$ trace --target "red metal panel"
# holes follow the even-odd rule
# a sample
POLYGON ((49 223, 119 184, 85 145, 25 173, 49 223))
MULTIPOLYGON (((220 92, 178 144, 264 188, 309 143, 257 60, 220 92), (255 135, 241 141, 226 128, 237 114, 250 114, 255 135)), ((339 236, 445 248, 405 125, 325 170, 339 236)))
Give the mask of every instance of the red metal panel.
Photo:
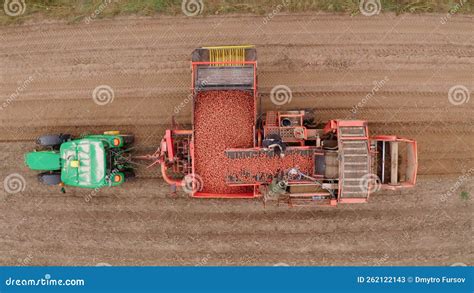
POLYGON ((359 127, 366 126, 367 124, 367 122, 362 120, 336 120, 336 124, 340 127, 359 127))
POLYGON ((331 120, 325 125, 324 130, 324 134, 331 132, 337 128, 337 124, 336 120, 331 120))
POLYGON ((339 198, 339 203, 365 203, 367 202, 367 198, 341 198, 340 200, 339 198))
POLYGON ((253 198, 257 196, 253 193, 226 194, 208 193, 197 192, 192 195, 192 196, 196 198, 232 198, 236 199, 253 198))

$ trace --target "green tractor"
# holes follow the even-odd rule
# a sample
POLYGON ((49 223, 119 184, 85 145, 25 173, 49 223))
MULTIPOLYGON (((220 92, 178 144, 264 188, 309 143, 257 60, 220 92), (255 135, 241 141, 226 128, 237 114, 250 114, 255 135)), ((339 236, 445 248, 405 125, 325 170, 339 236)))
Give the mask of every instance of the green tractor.
POLYGON ((86 188, 99 188, 109 186, 117 186, 134 177, 133 169, 130 165, 130 158, 129 149, 134 140, 133 135, 125 135, 121 134, 117 131, 110 131, 100 135, 89 135, 75 139, 70 134, 48 135, 44 135, 38 138, 37 142, 39 149, 25 154, 25 162, 28 167, 33 170, 44 171, 38 175, 39 181, 47 185, 58 185, 62 187, 62 193, 65 185, 86 188))

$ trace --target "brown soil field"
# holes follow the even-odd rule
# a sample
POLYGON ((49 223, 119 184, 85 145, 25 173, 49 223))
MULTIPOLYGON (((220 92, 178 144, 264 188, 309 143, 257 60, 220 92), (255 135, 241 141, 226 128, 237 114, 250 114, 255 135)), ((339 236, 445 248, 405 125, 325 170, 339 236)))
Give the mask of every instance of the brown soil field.
POLYGON ((0 187, 0 265, 199 265, 451 265, 455 263, 473 264, 472 196, 474 192, 474 104, 467 94, 458 104, 450 102, 448 93, 452 87, 464 86, 472 96, 474 88, 474 16, 455 14, 443 25, 441 14, 401 15, 384 14, 372 17, 325 14, 280 14, 268 19, 263 16, 239 15, 196 17, 126 17, 75 24, 39 20, 20 25, 0 27, 0 178, 4 184, 10 174, 17 173, 25 179, 20 192, 12 194, 0 187), (118 188, 102 189, 91 196, 92 191, 70 188, 62 195, 57 188, 40 186, 34 173, 23 165, 23 153, 34 149, 34 138, 43 133, 71 133, 76 135, 114 129, 135 134, 139 153, 153 152, 174 115, 183 126, 191 123, 191 103, 187 98, 191 85, 190 59, 193 48, 221 44, 255 44, 258 52, 259 92, 264 110, 314 108, 319 121, 348 117, 368 120, 371 134, 392 134, 417 139, 419 155, 419 179, 416 187, 409 190, 380 192, 373 195, 368 204, 339 206, 335 208, 292 208, 262 204, 260 200, 219 200, 191 199, 181 193, 174 197, 159 176, 158 169, 139 168, 137 179, 118 188), (287 85, 293 93, 291 101, 283 106, 273 106, 268 95, 275 85, 287 85), (113 100, 102 106, 93 101, 93 91, 103 84, 113 89, 113 100))

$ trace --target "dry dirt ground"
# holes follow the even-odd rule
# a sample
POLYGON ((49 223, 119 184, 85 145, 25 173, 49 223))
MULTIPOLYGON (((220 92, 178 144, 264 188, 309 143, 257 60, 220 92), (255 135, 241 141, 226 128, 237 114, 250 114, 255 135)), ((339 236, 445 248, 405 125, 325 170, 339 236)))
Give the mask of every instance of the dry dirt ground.
POLYGON ((25 179, 20 192, 12 194, 0 188, 0 265, 9 265, 229 265, 450 265, 456 263, 473 264, 472 202, 463 191, 473 195, 474 155, 474 102, 466 95, 450 103, 448 93, 452 87, 463 86, 472 94, 474 87, 474 16, 454 15, 444 25, 440 19, 445 15, 382 15, 374 17, 353 17, 327 14, 289 15, 278 14, 272 17, 246 16, 122 18, 75 24, 42 21, 0 28, 0 97, 3 102, 0 112, 0 179, 4 181, 16 172, 25 179), (418 139, 419 145, 419 184, 412 190, 375 193, 368 204, 311 209, 264 206, 260 201, 230 200, 192 200, 183 195, 171 197, 156 170, 140 169, 138 180, 118 188, 101 190, 86 202, 90 191, 70 188, 66 194, 37 183, 35 174, 23 166, 23 154, 34 147, 33 138, 42 133, 67 132, 78 134, 114 129, 135 133, 140 151, 153 151, 178 105, 177 122, 190 123, 191 104, 184 101, 190 91, 190 54, 195 47, 218 44, 255 44, 258 50, 260 95, 264 109, 275 108, 268 97, 273 85, 287 85, 293 92, 292 101, 277 109, 316 108, 319 120, 350 117, 370 120, 371 134, 394 134, 418 139), (111 86, 114 100, 100 107, 92 98, 94 89, 101 85, 111 86))

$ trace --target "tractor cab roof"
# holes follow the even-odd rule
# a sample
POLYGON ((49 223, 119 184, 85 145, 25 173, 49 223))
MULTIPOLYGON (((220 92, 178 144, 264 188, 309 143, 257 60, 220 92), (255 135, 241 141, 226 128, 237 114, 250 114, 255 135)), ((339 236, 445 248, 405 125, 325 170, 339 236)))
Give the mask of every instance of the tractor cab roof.
POLYGON ((62 144, 60 148, 60 153, 62 165, 61 172, 61 178, 64 183, 68 185, 83 187, 94 188, 104 186, 106 183, 106 153, 104 143, 99 139, 90 138, 80 139, 81 140, 70 141, 62 144))

